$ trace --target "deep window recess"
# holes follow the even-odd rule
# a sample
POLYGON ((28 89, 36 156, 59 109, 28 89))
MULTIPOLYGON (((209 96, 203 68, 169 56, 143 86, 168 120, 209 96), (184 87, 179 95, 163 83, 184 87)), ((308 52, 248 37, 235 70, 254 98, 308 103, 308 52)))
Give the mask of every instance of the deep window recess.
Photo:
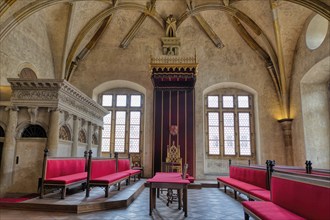
POLYGON ((205 96, 206 138, 206 150, 209 157, 224 157, 233 158, 254 157, 255 148, 254 137, 254 127, 253 120, 254 116, 253 103, 253 96, 250 94, 244 91, 236 89, 221 89, 216 91, 211 92, 205 96))
POLYGON ((27 138, 31 138, 35 137, 40 138, 46 138, 47 136, 47 135, 44 129, 39 125, 29 125, 27 128, 26 127, 22 133, 21 137, 27 138))
POLYGON ((102 152, 134 153, 141 153, 141 140, 143 129, 143 105, 144 95, 138 92, 130 89, 113 89, 102 94, 100 98, 101 105, 110 111, 103 119, 104 127, 102 134, 102 152))

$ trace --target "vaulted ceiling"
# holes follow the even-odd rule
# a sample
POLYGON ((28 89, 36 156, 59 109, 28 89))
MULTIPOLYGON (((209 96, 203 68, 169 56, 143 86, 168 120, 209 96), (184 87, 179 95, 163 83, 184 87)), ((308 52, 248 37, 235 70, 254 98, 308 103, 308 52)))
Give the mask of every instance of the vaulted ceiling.
MULTIPOLYGON (((330 12, 329 0, 183 0, 91 0, 87 1, 79 0, 5 0, 0 2, 0 44, 4 43, 7 37, 11 37, 11 32, 31 18, 36 16, 42 19, 50 42, 51 53, 54 69, 54 78, 63 78, 74 82, 80 78, 79 72, 88 71, 92 74, 97 73, 101 77, 106 74, 110 66, 118 67, 124 64, 118 61, 125 57, 125 62, 135 64, 124 71, 146 71, 145 67, 136 66, 151 55, 157 56, 162 54, 161 38, 165 36, 166 19, 170 14, 176 19, 177 29, 177 35, 181 40, 181 55, 192 55, 196 49, 198 54, 204 54, 208 57, 215 57, 228 50, 240 51, 243 45, 249 47, 271 71, 270 72, 274 85, 279 96, 285 107, 288 80, 290 76, 296 44, 307 19, 312 13, 317 13, 330 21, 330 12), (202 50, 213 46, 215 50, 202 50)), ((240 54, 236 54, 234 59, 226 58, 225 62, 238 62, 240 54)))

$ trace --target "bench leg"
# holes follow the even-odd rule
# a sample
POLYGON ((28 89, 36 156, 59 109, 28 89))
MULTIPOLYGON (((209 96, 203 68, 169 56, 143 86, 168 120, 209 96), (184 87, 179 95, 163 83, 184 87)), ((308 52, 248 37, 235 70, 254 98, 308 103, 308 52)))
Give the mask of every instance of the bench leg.
POLYGON ((235 199, 237 199, 237 193, 235 189, 234 192, 235 199))
POLYGON ((227 186, 225 184, 224 187, 224 192, 226 193, 227 186))
POLYGON ((61 194, 61 199, 64 199, 66 195, 66 187, 62 187, 61 191, 62 189, 61 194))
POLYGON ((121 185, 119 181, 118 184, 118 191, 120 191, 121 185))
POLYGON ((43 199, 44 195, 44 186, 42 183, 40 191, 40 199, 43 199))
POLYGON ((244 214, 244 220, 249 220, 249 216, 245 211, 244 214))
POLYGON ((105 187, 105 197, 107 198, 109 193, 109 185, 105 187))
POLYGON ((218 182, 217 184, 217 188, 220 188, 220 183, 218 182))

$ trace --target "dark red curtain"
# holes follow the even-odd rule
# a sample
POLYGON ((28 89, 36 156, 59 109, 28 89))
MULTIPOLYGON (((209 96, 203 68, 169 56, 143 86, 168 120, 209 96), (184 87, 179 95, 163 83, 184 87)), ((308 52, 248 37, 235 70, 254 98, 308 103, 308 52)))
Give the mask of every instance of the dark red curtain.
POLYGON ((161 171, 161 163, 166 161, 167 146, 172 144, 174 140, 175 146, 179 145, 181 152, 180 152, 183 164, 188 163, 189 166, 188 171, 189 175, 194 176, 195 170, 194 128, 194 88, 178 88, 174 89, 164 88, 155 88, 154 93, 154 144, 153 167, 154 173, 161 171), (178 126, 178 131, 176 135, 170 134, 170 126, 178 126))

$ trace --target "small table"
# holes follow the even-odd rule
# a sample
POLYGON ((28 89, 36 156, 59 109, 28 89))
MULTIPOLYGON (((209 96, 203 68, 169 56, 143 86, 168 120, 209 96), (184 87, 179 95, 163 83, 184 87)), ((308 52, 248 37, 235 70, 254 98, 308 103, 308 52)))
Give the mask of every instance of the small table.
POLYGON ((147 181, 150 185, 149 210, 149 215, 152 215, 152 210, 157 207, 156 206, 156 189, 162 188, 173 189, 177 189, 178 191, 178 208, 181 209, 181 190, 183 193, 183 206, 184 216, 187 217, 187 191, 189 183, 190 183, 189 180, 183 179, 182 178, 180 173, 165 173, 159 172, 161 173, 156 173, 156 175, 152 178, 147 180, 147 181))

